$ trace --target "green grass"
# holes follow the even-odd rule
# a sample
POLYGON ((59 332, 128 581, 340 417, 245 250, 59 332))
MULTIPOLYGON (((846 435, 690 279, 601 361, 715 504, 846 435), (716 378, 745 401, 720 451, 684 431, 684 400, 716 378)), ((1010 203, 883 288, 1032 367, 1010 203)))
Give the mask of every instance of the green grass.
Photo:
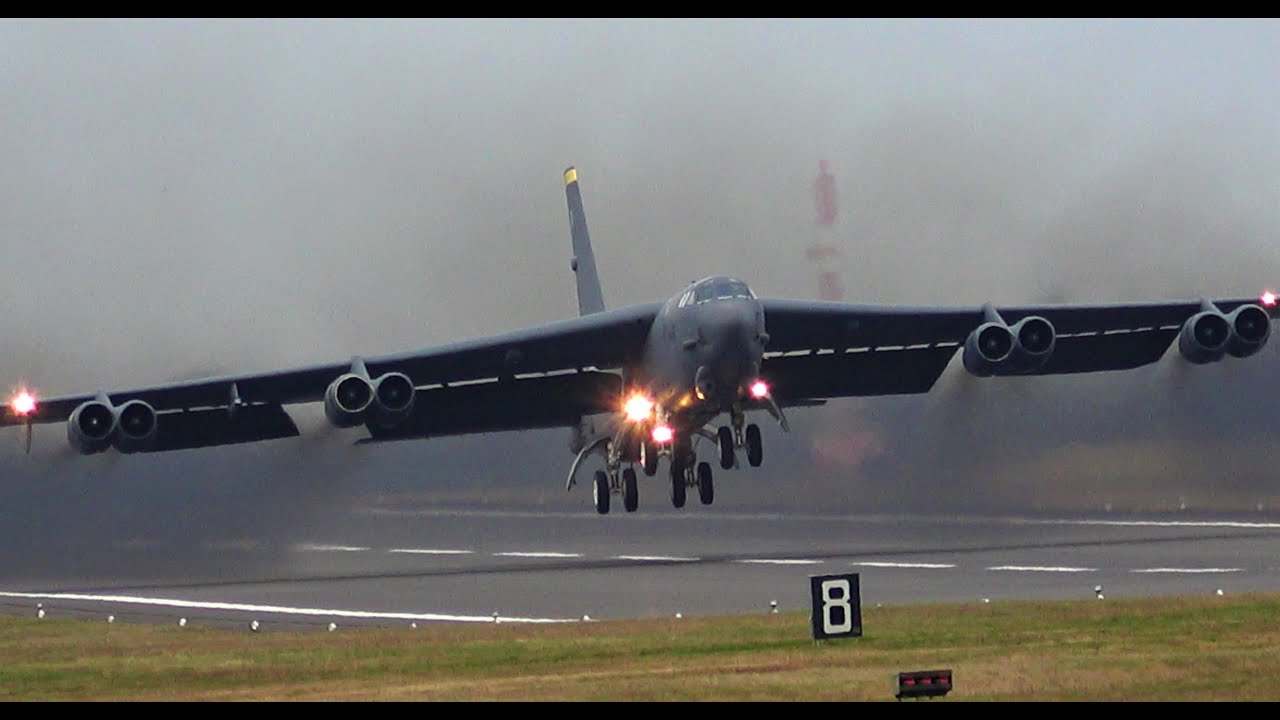
POLYGON ((609 621, 548 625, 430 625, 417 628, 356 628, 327 632, 265 632, 65 619, 0 617, 0 701, 84 700, 167 701, 199 700, 796 701, 892 701, 896 672, 952 668, 955 690, 937 702, 973 701, 1230 700, 1280 701, 1280 595, 1254 595, 931 605, 863 608, 863 637, 814 642, 806 613, 609 621))

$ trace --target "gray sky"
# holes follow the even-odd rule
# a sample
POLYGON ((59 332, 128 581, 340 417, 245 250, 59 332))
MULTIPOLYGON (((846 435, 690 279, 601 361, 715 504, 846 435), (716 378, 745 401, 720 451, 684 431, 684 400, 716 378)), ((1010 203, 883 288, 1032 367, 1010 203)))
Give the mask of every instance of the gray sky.
POLYGON ((191 375, 264 370, 421 346, 570 317, 576 312, 561 171, 577 165, 608 305, 663 299, 696 277, 721 272, 740 274, 763 296, 815 297, 814 270, 802 251, 814 238, 811 183, 820 159, 829 160, 839 189, 841 265, 848 300, 924 303, 1024 302, 1044 298, 1095 301, 1251 294, 1280 281, 1276 210, 1280 207, 1280 21, 1010 20, 18 20, 0 20, 0 244, 7 269, 0 374, 49 394, 143 385, 191 375))

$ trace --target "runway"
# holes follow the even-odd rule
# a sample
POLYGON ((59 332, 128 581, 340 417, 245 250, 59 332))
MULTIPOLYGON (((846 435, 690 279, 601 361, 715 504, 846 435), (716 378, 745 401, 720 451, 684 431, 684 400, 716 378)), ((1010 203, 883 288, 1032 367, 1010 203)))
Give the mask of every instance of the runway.
POLYGON ((433 622, 547 622, 807 610, 810 575, 859 572, 863 605, 937 602, 998 602, 1019 599, 1094 598, 1280 591, 1280 517, 1094 517, 847 515, 748 512, 697 507, 600 516, 590 512, 458 507, 362 506, 287 543, 244 537, 169 546, 133 537, 99 549, 92 565, 67 561, 0 582, 0 605, 6 613, 239 626, 256 622, 259 629, 371 625, 391 626, 433 622))

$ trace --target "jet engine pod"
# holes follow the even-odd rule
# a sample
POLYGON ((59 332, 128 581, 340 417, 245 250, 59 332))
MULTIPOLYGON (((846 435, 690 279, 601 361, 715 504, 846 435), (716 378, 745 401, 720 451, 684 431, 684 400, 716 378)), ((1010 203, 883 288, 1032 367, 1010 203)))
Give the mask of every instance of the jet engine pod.
POLYGON ((81 404, 71 414, 67 423, 67 431, 68 441, 72 448, 85 455, 89 455, 104 452, 111 444, 111 440, 116 428, 117 418, 113 406, 101 401, 93 400, 81 404))
POLYGON ((969 372, 977 376, 991 376, 1009 358, 1014 346, 1014 335, 1008 326, 997 322, 989 322, 981 325, 970 333, 965 343, 963 355, 964 366, 969 372))
POLYGON ((365 414, 374 399, 374 388, 368 378, 354 373, 348 373, 337 378, 326 390, 324 405, 326 417, 335 427, 344 428, 353 427, 364 422, 365 414))
POLYGON ((1188 319, 1181 330, 1179 340, 1179 351, 1186 360, 1194 364, 1206 364, 1220 360, 1224 355, 1232 335, 1231 327, 1232 323, 1222 313, 1211 310, 1206 310, 1195 315, 1188 319))
POLYGON ((1014 340, 1014 344, 1008 360, 999 370, 1003 372, 1020 373, 1029 373, 1043 367, 1053 352, 1056 342, 1056 331, 1047 319, 1037 316, 1030 316, 1014 324, 1011 329, 1014 340))
POLYGON ((384 374, 373 382, 374 400, 369 411, 369 421, 385 428, 392 427, 408 417, 413 408, 415 397, 415 388, 410 378, 405 374, 393 372, 384 374))
POLYGON ((1232 333, 1227 345, 1227 352, 1238 359, 1252 355, 1262 348, 1268 342, 1271 326, 1271 319, 1267 311, 1257 305, 1250 304, 1241 306, 1226 316, 1232 333))
POLYGON ((113 442, 117 450, 123 453, 133 453, 145 450, 152 446, 157 435, 158 421, 156 412, 152 406, 142 400, 132 400, 119 407, 116 413, 117 424, 113 442))

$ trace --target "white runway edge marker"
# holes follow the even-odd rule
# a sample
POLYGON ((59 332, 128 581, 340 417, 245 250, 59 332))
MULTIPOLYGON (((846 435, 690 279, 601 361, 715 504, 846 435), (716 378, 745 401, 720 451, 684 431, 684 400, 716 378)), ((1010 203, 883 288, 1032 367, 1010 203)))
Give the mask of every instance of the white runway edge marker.
MULTIPOLYGON (((491 623, 495 622, 495 615, 456 615, 432 613, 409 613, 291 607, 283 606, 184 600, 167 598, 154 598, 120 595, 100 595, 81 593, 33 593, 0 591, 0 597, 32 599, 102 602, 191 609, 222 610, 308 616, 341 617, 360 619, 375 619, 491 623)), ((498 621, 506 623, 550 623, 579 622, 578 618, 535 618, 499 616, 498 621)))

